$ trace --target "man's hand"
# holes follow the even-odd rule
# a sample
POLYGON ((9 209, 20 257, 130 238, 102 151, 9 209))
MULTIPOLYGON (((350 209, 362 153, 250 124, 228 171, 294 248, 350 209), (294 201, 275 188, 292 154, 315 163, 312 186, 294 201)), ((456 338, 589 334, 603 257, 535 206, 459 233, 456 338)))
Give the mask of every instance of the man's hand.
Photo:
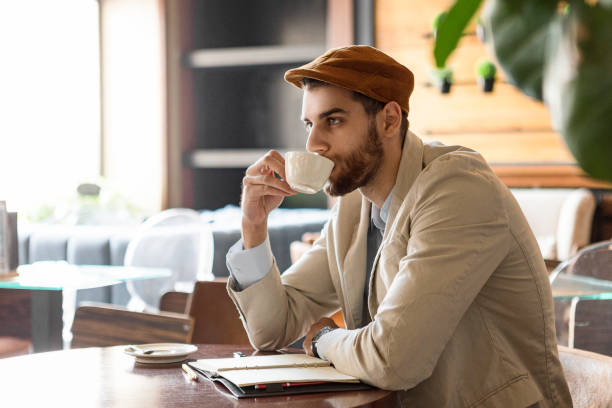
POLYGON ((303 344, 303 348, 306 354, 313 356, 312 347, 312 339, 323 327, 328 326, 335 328, 338 327, 332 319, 326 317, 321 319, 312 325, 305 337, 303 344))
POLYGON ((241 203, 242 211, 242 234, 244 248, 249 249, 262 243, 265 239, 267 232, 267 218, 270 212, 281 204, 284 197, 296 194, 285 180, 285 159, 278 151, 271 150, 246 170, 246 174, 243 179, 241 203), (276 178, 275 173, 279 175, 282 179, 276 178))

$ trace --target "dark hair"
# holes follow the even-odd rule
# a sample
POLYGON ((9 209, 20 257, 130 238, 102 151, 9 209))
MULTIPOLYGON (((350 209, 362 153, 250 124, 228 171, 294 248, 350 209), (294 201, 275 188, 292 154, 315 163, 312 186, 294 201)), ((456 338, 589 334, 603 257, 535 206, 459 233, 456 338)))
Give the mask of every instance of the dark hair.
MULTIPOLYGON (((355 91, 351 91, 352 94, 355 100, 359 101, 362 105, 367 115, 370 117, 374 116, 383 109, 386 103, 377 100, 355 91)), ((302 80, 302 84, 304 89, 331 85, 329 83, 312 78, 304 77, 302 80)), ((407 114, 402 110, 401 119, 400 134, 402 138, 402 144, 409 125, 407 118, 407 114)))

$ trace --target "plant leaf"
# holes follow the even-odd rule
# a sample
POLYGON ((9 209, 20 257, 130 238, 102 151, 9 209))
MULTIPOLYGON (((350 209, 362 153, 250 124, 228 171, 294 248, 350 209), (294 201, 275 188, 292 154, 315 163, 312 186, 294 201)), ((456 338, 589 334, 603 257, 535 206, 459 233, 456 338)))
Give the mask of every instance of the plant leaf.
POLYGON ((545 101, 550 110, 553 125, 563 136, 568 147, 582 168, 593 177, 605 180, 612 181, 612 129, 610 122, 612 115, 612 54, 609 49, 612 42, 612 5, 604 6, 605 2, 601 2, 593 8, 583 3, 573 3, 568 16, 558 17, 551 28, 558 40, 550 43, 544 79, 544 93, 545 101))
POLYGON ((434 56, 437 68, 442 68, 446 65, 446 61, 452 52, 455 50, 465 28, 480 6, 482 0, 456 0, 449 10, 447 15, 440 21, 437 29, 434 47, 434 56))
POLYGON ((546 44, 548 40, 548 30, 549 24, 556 15, 557 0, 487 0, 481 18, 487 34, 486 38, 491 44, 500 66, 504 71, 509 81, 518 87, 529 96, 542 100, 542 74, 544 67, 546 44))

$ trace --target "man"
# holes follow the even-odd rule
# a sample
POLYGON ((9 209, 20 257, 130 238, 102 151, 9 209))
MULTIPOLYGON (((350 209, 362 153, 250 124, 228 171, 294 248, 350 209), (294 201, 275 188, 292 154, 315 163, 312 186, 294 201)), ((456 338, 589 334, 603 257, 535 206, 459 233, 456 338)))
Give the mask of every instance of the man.
POLYGON ((408 129, 409 98, 414 82, 411 71, 373 47, 355 46, 331 50, 311 63, 285 73, 285 80, 303 89, 302 117, 308 134, 307 149, 329 158, 336 163, 325 191, 341 197, 312 249, 281 276, 269 247, 266 222, 269 212, 280 205, 284 197, 295 193, 284 180, 284 158, 273 150, 247 169, 243 182, 242 211, 242 239, 228 252, 227 262, 232 276, 227 288, 240 313, 252 344, 259 349, 274 349, 286 346, 305 334, 304 347, 308 353, 330 360, 337 369, 383 389, 398 390, 402 405, 418 407, 571 407, 571 400, 558 357, 554 327, 552 298, 545 267, 534 237, 515 200, 479 154, 463 147, 424 143, 408 129), (347 328, 337 328, 328 316, 341 308, 347 328))

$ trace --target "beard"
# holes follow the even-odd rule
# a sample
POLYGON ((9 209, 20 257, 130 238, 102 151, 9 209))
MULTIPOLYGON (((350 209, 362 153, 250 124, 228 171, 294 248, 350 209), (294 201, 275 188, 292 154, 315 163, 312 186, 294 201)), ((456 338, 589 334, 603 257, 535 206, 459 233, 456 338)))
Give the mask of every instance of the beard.
POLYGON ((335 163, 335 167, 338 168, 337 174, 331 176, 325 190, 330 196, 342 196, 368 184, 379 170, 382 161, 383 151, 376 127, 375 119, 371 119, 368 126, 367 137, 363 144, 345 157, 328 157, 335 163))

